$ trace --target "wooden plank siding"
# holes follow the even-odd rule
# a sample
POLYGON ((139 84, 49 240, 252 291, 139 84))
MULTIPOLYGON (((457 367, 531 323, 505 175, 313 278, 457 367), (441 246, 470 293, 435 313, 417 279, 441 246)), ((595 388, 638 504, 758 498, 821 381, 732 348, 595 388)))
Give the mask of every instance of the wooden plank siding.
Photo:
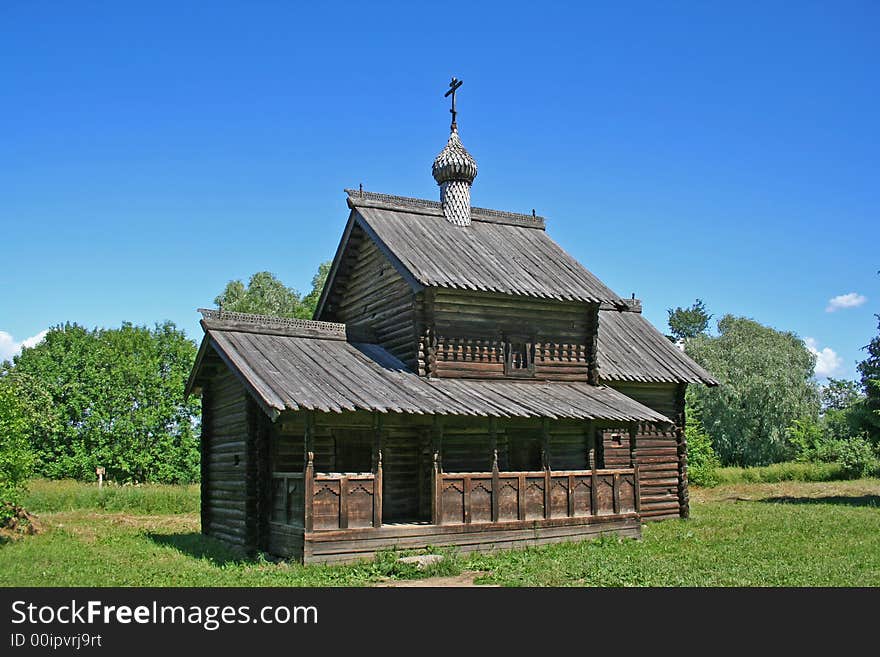
POLYGON ((597 322, 598 305, 585 302, 571 302, 511 296, 463 290, 446 290, 426 291, 427 301, 420 301, 420 310, 426 334, 420 339, 419 355, 425 359, 419 369, 435 377, 497 379, 507 378, 504 365, 505 343, 510 340, 534 344, 534 378, 540 380, 587 381, 596 358, 594 333, 597 322))
MULTIPOLYGON (((417 353, 417 343, 414 327, 414 291, 370 239, 359 239, 351 244, 345 256, 347 276, 344 281, 340 281, 329 302, 327 311, 322 319, 344 323, 353 331, 361 331, 375 337, 372 341, 381 346, 412 369, 416 369, 417 353)), ((352 237, 359 234, 360 229, 354 228, 352 237)))
MULTIPOLYGON (((682 428, 684 424, 684 384, 641 384, 609 382, 612 387, 674 420, 677 425, 672 428, 646 423, 639 424, 636 439, 636 457, 640 472, 639 483, 640 487, 641 515, 646 520, 687 517, 688 505, 686 455, 682 428)), ((629 463, 629 434, 624 431, 603 431, 604 460, 606 465, 629 463)))
POLYGON ((429 546, 455 546, 462 554, 476 551, 489 552, 497 550, 535 546, 564 541, 575 541, 595 538, 607 534, 636 538, 641 536, 640 520, 633 514, 625 515, 594 516, 589 518, 552 518, 521 522, 445 525, 402 525, 341 531, 311 532, 304 533, 304 563, 349 563, 374 557, 377 551, 390 548, 405 549, 423 549, 429 546))
POLYGON ((223 369, 212 377, 208 385, 210 391, 203 420, 207 429, 202 434, 204 462, 203 471, 208 477, 202 483, 202 503, 203 533, 223 540, 244 550, 247 542, 246 517, 247 492, 246 488, 247 448, 246 442, 248 433, 247 400, 244 389, 237 379, 230 371, 223 369))

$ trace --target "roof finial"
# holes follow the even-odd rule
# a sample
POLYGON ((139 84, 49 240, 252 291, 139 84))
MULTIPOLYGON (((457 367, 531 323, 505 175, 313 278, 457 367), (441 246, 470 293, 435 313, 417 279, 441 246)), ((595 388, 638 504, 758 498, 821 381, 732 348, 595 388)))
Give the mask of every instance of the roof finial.
POLYGON ((457 113, 456 108, 456 98, 455 94, 457 89, 464 83, 453 76, 449 85, 449 90, 444 95, 444 97, 452 96, 451 103, 451 107, 450 111, 452 115, 451 130, 457 130, 456 117, 457 113))

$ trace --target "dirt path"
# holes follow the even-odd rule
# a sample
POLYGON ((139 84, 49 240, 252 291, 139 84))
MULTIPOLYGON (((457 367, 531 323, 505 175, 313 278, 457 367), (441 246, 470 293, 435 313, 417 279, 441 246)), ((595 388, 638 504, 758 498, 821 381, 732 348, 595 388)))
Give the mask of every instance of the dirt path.
POLYGON ((465 571, 460 574, 453 576, 431 577, 422 579, 406 580, 390 580, 376 584, 375 586, 382 587, 489 587, 493 587, 497 585, 479 585, 474 583, 474 578, 485 573, 478 571, 465 571))

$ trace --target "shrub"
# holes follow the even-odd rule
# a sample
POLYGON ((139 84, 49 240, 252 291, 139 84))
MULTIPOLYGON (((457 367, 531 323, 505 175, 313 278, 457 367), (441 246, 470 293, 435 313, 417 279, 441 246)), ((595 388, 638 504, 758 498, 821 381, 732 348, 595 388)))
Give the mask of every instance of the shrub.
POLYGON ((688 418, 685 432, 688 450, 688 479, 691 484, 698 486, 710 487, 718 484, 717 468, 720 467, 720 462, 712 446, 711 438, 703 429, 698 421, 688 418))
POLYGON ((786 432, 787 441, 795 461, 802 462, 813 462, 820 460, 818 456, 827 440, 826 434, 818 422, 811 419, 800 419, 793 422, 786 432))
POLYGON ((858 478, 868 475, 876 466, 876 456, 872 447, 866 438, 859 436, 844 440, 828 440, 820 448, 818 456, 822 461, 839 463, 846 478, 858 478))

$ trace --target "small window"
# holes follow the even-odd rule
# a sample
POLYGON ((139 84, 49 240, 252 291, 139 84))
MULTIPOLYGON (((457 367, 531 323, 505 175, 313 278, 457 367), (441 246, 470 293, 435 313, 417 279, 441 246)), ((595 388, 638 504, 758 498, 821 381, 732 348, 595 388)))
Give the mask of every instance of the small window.
POLYGON ((516 339, 510 339, 505 342, 505 351, 504 370, 506 375, 513 376, 533 377, 535 372, 535 347, 534 340, 529 341, 516 339))

